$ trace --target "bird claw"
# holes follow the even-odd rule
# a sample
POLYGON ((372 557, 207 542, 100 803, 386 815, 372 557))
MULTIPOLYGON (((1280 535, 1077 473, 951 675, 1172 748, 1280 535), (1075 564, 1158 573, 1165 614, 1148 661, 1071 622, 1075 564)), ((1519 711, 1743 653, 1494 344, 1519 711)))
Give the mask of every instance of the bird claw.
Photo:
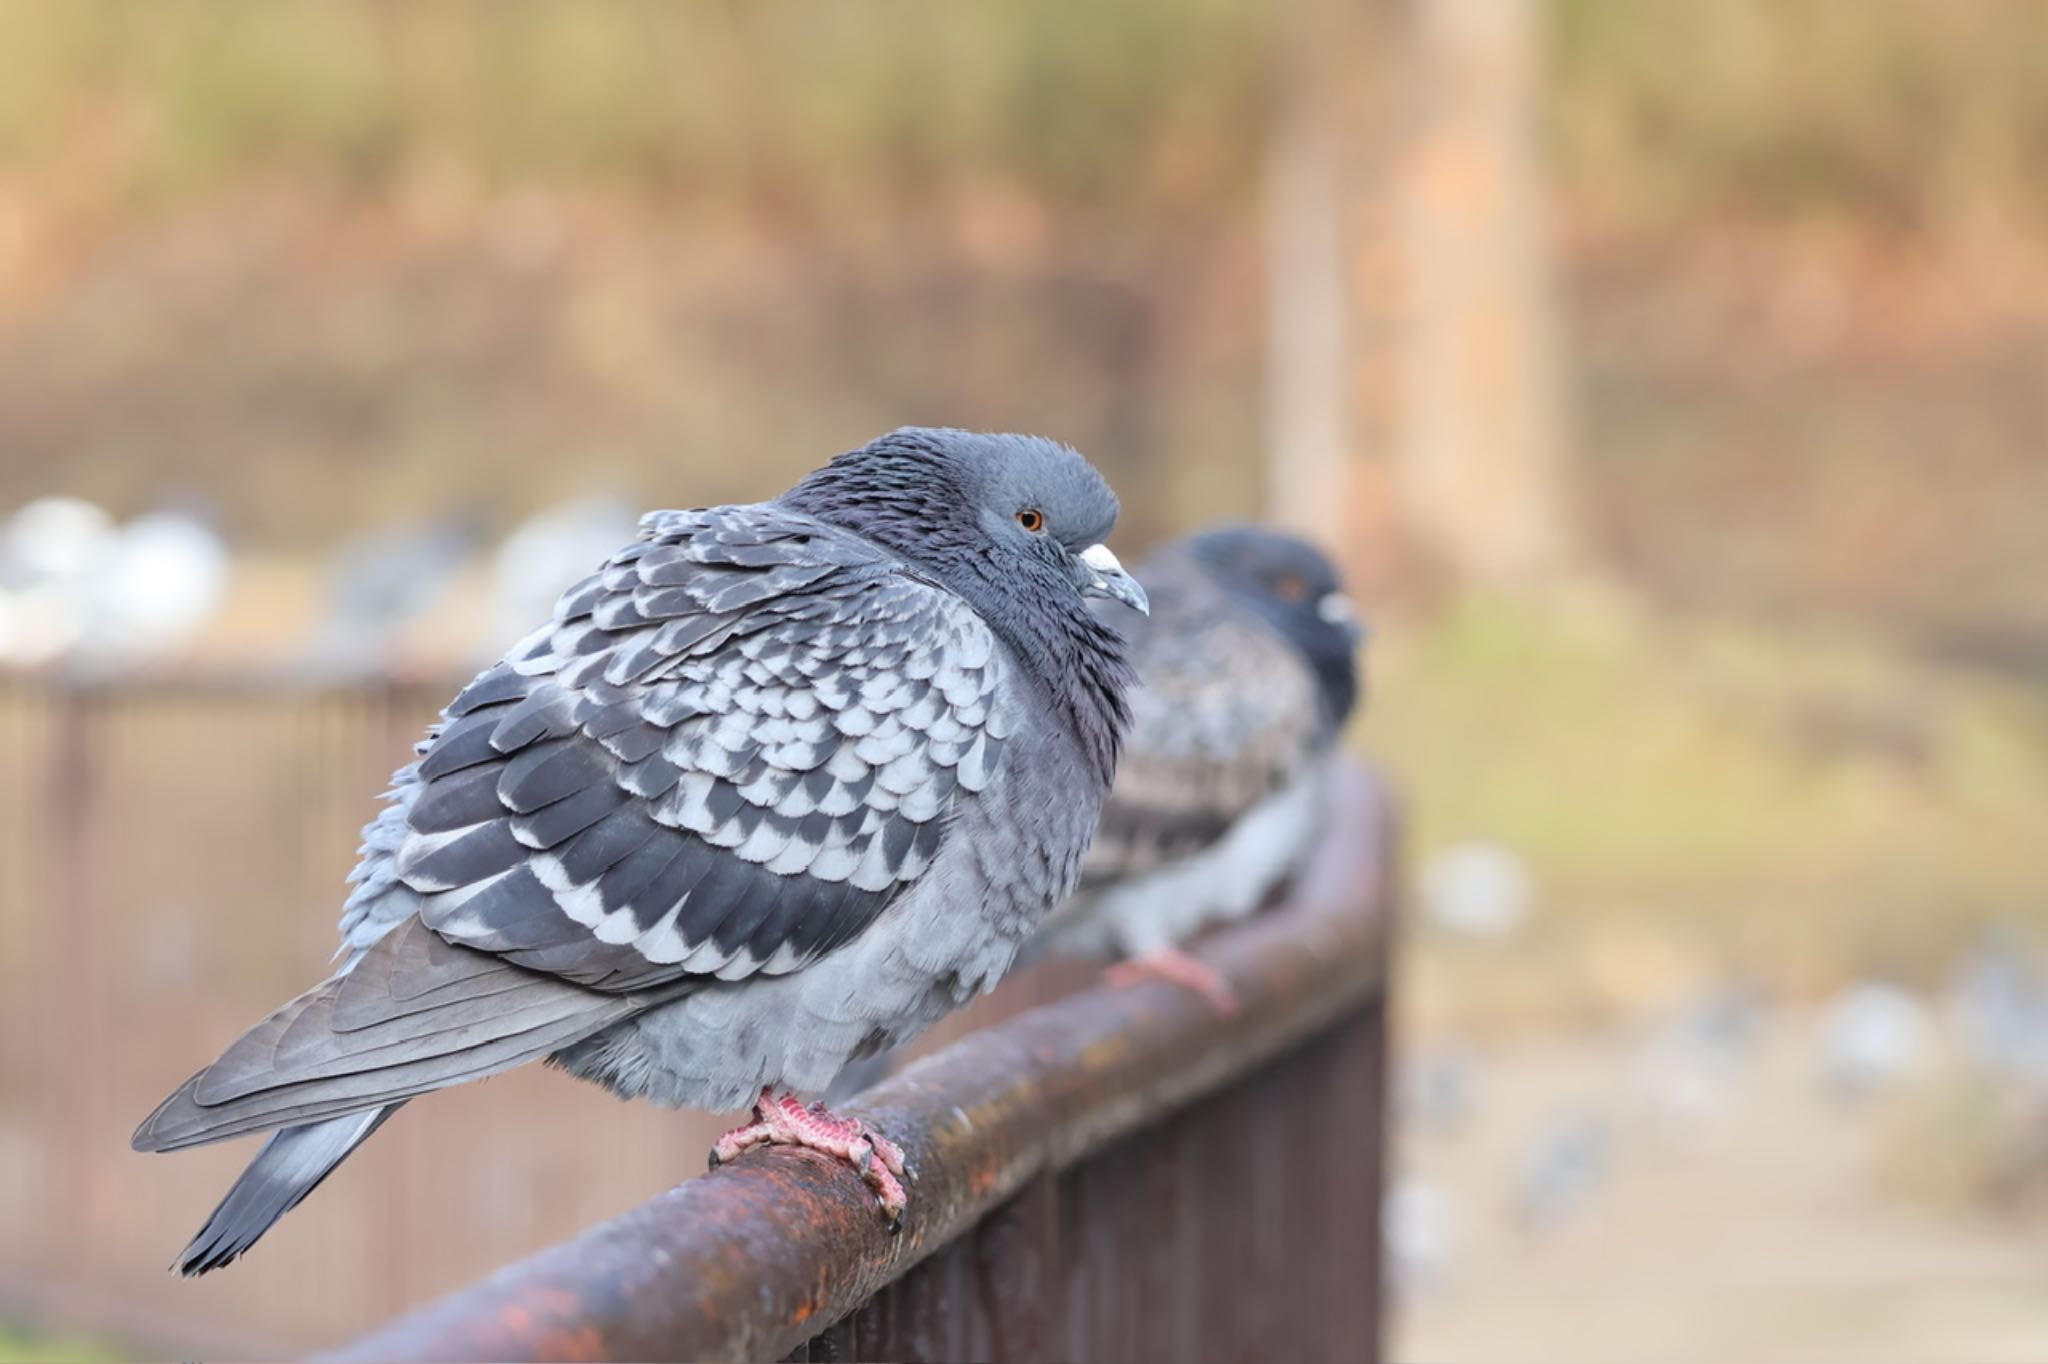
POLYGON ((902 1149, 861 1120, 836 1116, 819 1103, 805 1107, 792 1096, 765 1089, 755 1107, 753 1120, 724 1134, 710 1151, 709 1163, 713 1170, 755 1145, 782 1144, 808 1148, 851 1165, 875 1191, 892 1233, 899 1231, 908 1196, 901 1179, 907 1173, 902 1149))
POLYGON ((1115 988, 1123 988, 1150 980, 1159 980, 1178 985, 1199 994, 1223 1017, 1235 1017, 1242 1008, 1231 986, 1218 970, 1174 947, 1138 956, 1111 966, 1105 974, 1105 981, 1115 988))
POLYGON ((880 1159, 887 1172, 899 1177, 907 1177, 907 1168, 905 1156, 899 1146, 871 1128, 862 1124, 872 1152, 880 1159))

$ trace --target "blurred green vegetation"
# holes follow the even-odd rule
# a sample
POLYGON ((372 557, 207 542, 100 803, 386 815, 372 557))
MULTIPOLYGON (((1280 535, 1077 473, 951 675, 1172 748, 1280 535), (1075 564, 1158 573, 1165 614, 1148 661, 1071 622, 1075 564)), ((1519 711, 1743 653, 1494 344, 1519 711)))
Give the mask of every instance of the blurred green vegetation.
POLYGON ((1873 4, 1805 0, 1561 0, 1555 7, 1555 125, 1573 193, 1638 227, 1685 231, 1736 215, 1813 220, 1901 235, 1978 230, 1988 218, 2010 233, 2048 224, 2048 180, 2041 175, 2040 149, 2048 140, 2048 7, 2029 0, 1890 0, 1873 4))
POLYGON ((1737 623, 1647 616, 1626 602, 1599 597, 1544 610, 1473 600, 1430 622, 1403 622, 1376 633, 1371 664, 1373 695, 1361 742, 1393 771, 1407 803, 1416 864, 1452 842, 1496 840, 1528 860, 1539 899, 1528 926, 1506 942, 1464 941, 1425 929, 1411 992, 1425 1024, 1517 1026, 1535 1015, 1609 1021, 1738 971, 1775 993, 1801 998, 1868 974, 1930 988, 1986 924, 2037 921, 2048 894, 2039 838, 2048 825, 2048 695, 1995 674, 1910 660, 1878 642, 1768 631, 1737 623))
POLYGON ((110 1364, 129 1357, 103 1342, 73 1335, 51 1336, 19 1332, 0 1327, 0 1364, 110 1364))
POLYGON ((394 184, 419 157, 454 160, 491 183, 610 180, 644 194, 739 198, 754 209, 819 221, 839 210, 909 203, 936 185, 1006 177, 1102 213, 1186 195, 1232 197, 1251 181, 1265 80, 1266 9, 1229 0, 1132 0, 1104 6, 754 5, 598 5, 484 0, 276 5, 259 0, 22 0, 9 6, 9 39, 0 56, 0 165, 61 173, 79 142, 106 147, 124 207, 209 190, 246 173, 281 170, 375 188, 394 184), (1157 158, 1169 141, 1200 147, 1199 158, 1157 158))
MULTIPOLYGON (((1277 71, 1270 57, 1285 7, 1230 0, 1123 0, 1101 5, 932 6, 896 0, 836 8, 787 4, 597 5, 521 0, 272 4, 265 0, 10 0, 0 60, 0 174, 57 178, 117 217, 256 173, 286 172, 373 190, 395 184, 423 159, 454 161, 491 184, 612 181, 644 195, 734 200, 771 217, 824 225, 843 212, 915 211, 926 196, 1006 182, 1072 210, 1112 217, 1194 204, 1235 208, 1250 199, 1277 71)), ((1550 8, 1555 90, 1553 130, 1571 200, 1643 227, 1686 228, 1731 215, 1817 217, 1905 232, 1968 227, 1989 216, 2021 228, 2048 220, 2038 149, 2048 137, 2048 9, 2031 0, 1892 0, 1876 5, 1776 0, 1557 0, 1550 8)))

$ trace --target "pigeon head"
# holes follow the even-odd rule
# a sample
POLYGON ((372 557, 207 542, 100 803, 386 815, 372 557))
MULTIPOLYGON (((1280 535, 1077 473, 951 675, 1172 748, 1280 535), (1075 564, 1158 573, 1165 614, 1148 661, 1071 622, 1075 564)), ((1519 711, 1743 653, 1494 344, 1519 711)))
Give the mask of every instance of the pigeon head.
POLYGON ((1116 496, 1088 461, 1069 446, 1041 437, 906 426, 834 459, 782 496, 782 504, 854 532, 896 553, 968 601, 1063 705, 1087 713, 1074 718, 1106 781, 1125 719, 1123 696, 1130 677, 1120 634, 1094 619, 1084 599, 1105 598, 1148 612, 1146 594, 1103 543, 1119 516, 1116 496))
POLYGON ((786 504, 852 530, 907 557, 959 590, 956 575, 1022 575, 1035 589, 1066 585, 1081 596, 1105 597, 1147 611, 1144 592, 1103 543, 1120 511, 1114 492, 1081 454, 1061 443, 1034 436, 906 426, 833 460, 783 497, 786 504))
POLYGON ((1317 677, 1326 712, 1333 724, 1342 724, 1357 701, 1358 686, 1356 652, 1366 635, 1330 561, 1312 545, 1286 534, 1254 527, 1226 527, 1201 534, 1190 540, 1191 555, 1213 582, 1253 609, 1303 655, 1317 677))

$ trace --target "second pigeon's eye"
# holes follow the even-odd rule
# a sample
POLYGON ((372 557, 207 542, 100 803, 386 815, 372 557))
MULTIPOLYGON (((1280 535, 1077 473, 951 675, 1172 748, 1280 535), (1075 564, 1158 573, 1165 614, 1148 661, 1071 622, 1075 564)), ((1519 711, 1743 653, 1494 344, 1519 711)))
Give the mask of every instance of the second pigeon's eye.
POLYGON ((1039 509, 1028 508, 1017 512, 1016 521, 1027 531, 1034 534, 1044 533, 1045 528, 1045 517, 1039 509))

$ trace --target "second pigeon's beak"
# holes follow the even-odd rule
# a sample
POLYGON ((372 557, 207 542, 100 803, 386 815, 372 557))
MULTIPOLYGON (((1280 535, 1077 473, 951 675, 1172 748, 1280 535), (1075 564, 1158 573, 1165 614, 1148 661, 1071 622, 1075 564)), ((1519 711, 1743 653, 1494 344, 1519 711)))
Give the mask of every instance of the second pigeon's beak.
POLYGON ((1120 602, 1149 617, 1149 600, 1142 586, 1126 572, 1114 553, 1104 545, 1098 543, 1081 552, 1078 559, 1083 571, 1080 587, 1083 595, 1102 597, 1120 602))
POLYGON ((1322 596, 1316 603, 1317 614, 1320 619, 1340 630, 1354 648, 1361 646, 1370 635, 1349 597, 1340 592, 1330 592, 1322 596))

